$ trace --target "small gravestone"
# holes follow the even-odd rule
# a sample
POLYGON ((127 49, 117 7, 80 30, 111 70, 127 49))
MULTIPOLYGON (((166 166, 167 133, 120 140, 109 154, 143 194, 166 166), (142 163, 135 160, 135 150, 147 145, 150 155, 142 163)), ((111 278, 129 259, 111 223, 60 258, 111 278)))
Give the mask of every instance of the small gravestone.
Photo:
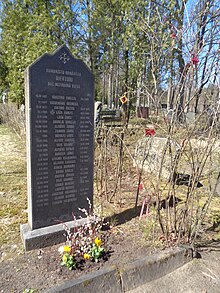
POLYGON ((165 179, 169 179, 172 173, 173 169, 173 161, 177 153, 178 146, 175 142, 171 141, 170 142, 167 138, 163 138, 151 136, 150 137, 146 136, 138 141, 136 146, 134 160, 134 164, 139 168, 143 168, 143 171, 150 174, 154 176, 160 176, 165 179))
POLYGON ((88 208, 87 197, 92 203, 93 197, 93 138, 94 116, 94 98, 93 94, 94 88, 93 75, 83 62, 74 58, 66 46, 61 46, 53 55, 45 54, 28 67, 26 73, 26 104, 27 126, 27 163, 28 193, 28 224, 22 226, 21 232, 25 243, 32 235, 47 230, 46 239, 50 233, 48 227, 52 231, 62 230, 59 224, 73 220, 73 215, 77 217, 81 216, 79 208, 88 208))

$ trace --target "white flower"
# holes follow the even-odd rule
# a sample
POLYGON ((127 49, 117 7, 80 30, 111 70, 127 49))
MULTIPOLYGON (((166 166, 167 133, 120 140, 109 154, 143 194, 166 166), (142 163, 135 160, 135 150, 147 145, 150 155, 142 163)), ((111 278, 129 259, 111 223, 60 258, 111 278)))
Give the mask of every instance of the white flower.
POLYGON ((62 246, 58 248, 58 251, 61 255, 64 251, 64 246, 62 246))

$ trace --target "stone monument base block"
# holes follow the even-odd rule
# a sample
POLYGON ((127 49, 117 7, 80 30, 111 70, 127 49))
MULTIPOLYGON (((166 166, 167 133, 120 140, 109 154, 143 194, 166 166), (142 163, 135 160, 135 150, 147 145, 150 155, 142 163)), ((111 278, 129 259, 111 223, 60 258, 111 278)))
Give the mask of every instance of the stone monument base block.
MULTIPOLYGON (((24 245, 25 251, 30 251, 32 250, 50 246, 65 242, 66 240, 64 227, 64 223, 60 223, 60 224, 50 226, 37 229, 31 230, 29 224, 24 224, 20 225, 20 232, 22 240, 24 245)), ((66 222, 65 223, 71 230, 76 227, 81 226, 82 226, 88 221, 87 218, 82 218, 82 219, 66 222)), ((91 218, 88 220, 91 221, 91 218)))

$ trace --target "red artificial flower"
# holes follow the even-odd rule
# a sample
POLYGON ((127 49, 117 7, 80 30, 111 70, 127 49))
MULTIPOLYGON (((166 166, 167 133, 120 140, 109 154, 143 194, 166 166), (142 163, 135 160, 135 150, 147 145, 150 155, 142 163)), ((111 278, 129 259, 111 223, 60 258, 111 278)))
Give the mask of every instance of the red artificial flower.
POLYGON ((177 38, 177 35, 174 33, 172 33, 171 36, 174 40, 175 39, 177 38))
POLYGON ((140 183, 138 186, 139 191, 140 190, 143 190, 143 185, 140 183))
POLYGON ((196 55, 193 55, 192 62, 194 65, 198 65, 196 64, 200 61, 199 60, 196 55))
POLYGON ((156 134, 155 130, 151 128, 146 128, 145 131, 145 135, 148 136, 152 136, 156 134))

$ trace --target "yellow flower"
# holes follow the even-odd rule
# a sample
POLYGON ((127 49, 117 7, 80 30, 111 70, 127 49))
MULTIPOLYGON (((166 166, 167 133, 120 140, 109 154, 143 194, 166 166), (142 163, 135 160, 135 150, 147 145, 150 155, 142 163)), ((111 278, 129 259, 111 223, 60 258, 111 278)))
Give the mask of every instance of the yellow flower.
POLYGON ((71 247, 69 246, 64 246, 63 248, 63 252, 69 253, 71 251, 71 247))
POLYGON ((83 257, 85 257, 83 258, 87 260, 90 259, 90 255, 86 253, 84 253, 83 257))
POLYGON ((98 237, 97 237, 94 242, 95 242, 96 246, 100 247, 102 244, 101 238, 100 240, 98 237))

